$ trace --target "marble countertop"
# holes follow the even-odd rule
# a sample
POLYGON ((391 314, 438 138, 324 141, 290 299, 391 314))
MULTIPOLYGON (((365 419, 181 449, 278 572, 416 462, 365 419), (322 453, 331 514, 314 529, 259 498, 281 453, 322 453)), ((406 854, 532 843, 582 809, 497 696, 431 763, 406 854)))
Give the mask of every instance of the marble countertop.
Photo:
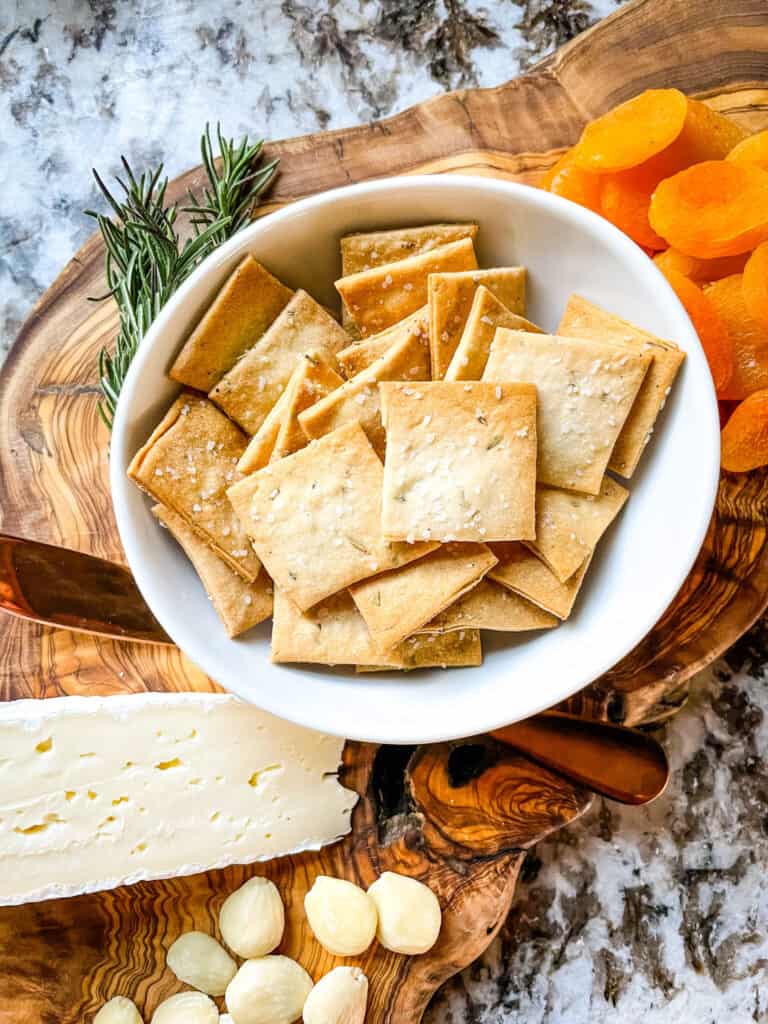
MULTIPOLYGON (((615 0, 262 0, 133 0, 7 0, 0 8, 0 321, 0 359, 34 302, 92 230, 81 210, 99 203, 90 172, 93 164, 109 177, 124 153, 137 168, 163 160, 171 176, 196 162, 201 125, 221 120, 228 134, 248 132, 275 138, 383 117, 447 88, 501 83, 614 8, 615 0)), ((539 846, 529 858, 513 911, 489 954, 442 990, 425 1018, 431 1024, 617 1024, 768 1020, 768 695, 764 666, 768 661, 768 631, 761 623, 720 663, 696 679, 688 706, 668 725, 665 738, 675 773, 666 795, 646 810, 625 809, 601 800, 581 822, 539 846)))

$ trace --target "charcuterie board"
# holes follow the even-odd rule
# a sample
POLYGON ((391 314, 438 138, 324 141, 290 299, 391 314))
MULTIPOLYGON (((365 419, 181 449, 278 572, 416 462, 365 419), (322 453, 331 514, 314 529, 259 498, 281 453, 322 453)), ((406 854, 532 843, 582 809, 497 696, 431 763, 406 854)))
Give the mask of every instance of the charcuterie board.
MULTIPOLYGON (((585 121, 645 87, 674 85, 709 102, 753 131, 768 127, 768 10, 763 0, 636 0, 523 76, 498 88, 446 94, 381 123, 273 143, 269 150, 281 158, 281 173, 260 215, 299 197, 355 181, 399 173, 475 173, 531 182, 576 138, 585 121)), ((395 751, 348 743, 343 778, 362 795, 348 840, 323 852, 290 857, 261 868, 277 881, 288 903, 289 926, 284 949, 318 975, 333 965, 302 924, 301 901, 314 875, 322 871, 366 881, 390 866, 429 879, 446 908, 441 942, 427 956, 406 960, 378 950, 360 962, 371 976, 372 1021, 418 1022, 435 988, 487 947, 508 911, 525 848, 585 811, 589 796, 541 769, 482 740, 466 745, 395 751)), ((93 237, 63 270, 26 322, 0 376, 0 522, 3 530, 121 560, 107 483, 107 434, 97 415, 96 353, 115 334, 116 314, 110 303, 91 304, 87 298, 103 292, 103 249, 93 237)), ((164 949, 184 929, 212 930, 215 913, 225 896, 254 869, 229 869, 195 877, 140 885, 108 893, 0 911, 0 1022, 87 1021, 102 1001, 118 991, 134 995, 147 1012, 178 987, 164 965, 164 949)), ((715 516, 698 562, 679 595, 650 635, 626 659, 568 704, 570 711, 632 724, 663 719, 682 705, 690 676, 725 650, 765 610, 768 581, 768 474, 722 475, 715 516)), ((0 624, 0 685, 3 699, 166 689, 207 690, 216 688, 176 650, 119 644, 5 619, 0 624)), ((199 167, 170 183, 171 199, 200 184, 199 167)))

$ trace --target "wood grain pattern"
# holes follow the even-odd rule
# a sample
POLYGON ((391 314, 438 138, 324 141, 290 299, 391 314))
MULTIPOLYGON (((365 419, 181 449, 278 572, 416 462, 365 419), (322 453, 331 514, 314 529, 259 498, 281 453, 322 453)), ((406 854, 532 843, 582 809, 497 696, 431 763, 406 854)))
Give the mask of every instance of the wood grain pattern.
POLYGON ((267 875, 275 882, 286 902, 286 933, 279 951, 299 960, 315 979, 342 963, 361 966, 371 981, 368 1020, 381 1024, 418 1023, 436 987, 482 953, 505 919, 527 846, 582 813, 590 801, 587 793, 565 785, 557 776, 489 743, 484 763, 478 767, 471 748, 465 764, 461 744, 434 748, 410 756, 416 767, 410 770, 395 750, 390 763, 371 746, 348 743, 342 780, 363 795, 353 814, 353 835, 329 848, 256 866, 228 868, 189 878, 139 884, 110 892, 0 910, 0 1021, 16 1024, 77 1024, 90 1019, 103 1002, 118 992, 134 998, 148 1020, 157 1004, 183 987, 165 966, 165 951, 181 933, 194 929, 217 935, 218 912, 226 896, 253 874, 267 875), (361 957, 338 958, 322 949, 309 931, 302 900, 319 873, 344 878, 366 887, 387 869, 427 880, 442 902, 444 923, 436 946, 426 956, 406 957, 389 953, 376 943, 361 957), (453 840, 449 830, 437 831, 427 825, 456 817, 456 806, 462 806, 462 826, 453 840), (473 835, 481 837, 475 849, 473 835))
MULTIPOLYGON (((282 173, 262 214, 311 192, 401 172, 472 173, 533 182, 578 135, 585 121, 647 86, 675 85, 710 102, 752 131, 768 127, 768 9, 764 0, 636 0, 524 76, 496 89, 444 94, 382 123, 273 143, 270 151, 282 158, 282 173)), ((436 952, 413 961, 385 957, 377 966, 372 1021, 417 1023, 434 988, 487 947, 509 906, 525 847, 585 809, 586 796, 520 758, 500 756, 493 746, 479 740, 459 757, 450 746, 417 751, 411 760, 408 785, 400 797, 381 783, 375 748, 347 745, 347 776, 365 797, 355 814, 355 837, 330 850, 277 862, 266 869, 291 896, 286 951, 298 952, 313 974, 332 965, 317 947, 306 945, 299 905, 313 875, 321 870, 367 881, 386 865, 428 875, 448 907, 446 931, 436 952)), ((114 336, 116 317, 112 304, 89 305, 86 297, 104 292, 101 243, 92 237, 63 271, 26 321, 0 377, 0 522, 2 529, 121 560, 108 492, 106 432, 96 414, 96 352, 114 336)), ((177 987, 164 966, 164 950, 185 927, 212 930, 218 905, 253 869, 230 869, 189 879, 141 885, 101 895, 0 912, 0 1023, 87 1021, 102 999, 119 991, 134 995, 148 1011, 177 987)), ((630 723, 663 719, 681 707, 691 675, 730 645, 765 608, 768 574, 766 473, 722 477, 715 516, 700 559, 674 603, 648 638, 607 675, 567 703, 570 711, 630 723)), ((216 689, 179 651, 111 643, 6 619, 0 625, 0 699, 125 691, 216 689)), ((169 196, 176 199, 202 182, 199 167, 170 183, 169 196)))

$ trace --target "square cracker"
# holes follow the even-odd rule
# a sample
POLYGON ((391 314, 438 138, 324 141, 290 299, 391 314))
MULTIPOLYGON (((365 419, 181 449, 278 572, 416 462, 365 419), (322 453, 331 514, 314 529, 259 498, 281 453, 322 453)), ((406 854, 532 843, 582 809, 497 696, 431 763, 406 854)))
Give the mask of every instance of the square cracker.
POLYGON ((512 312, 494 295, 481 284, 476 290, 463 332, 444 377, 447 380, 481 380, 496 328, 501 327, 533 333, 545 333, 538 327, 523 317, 512 312))
POLYGON ((378 454, 383 457, 386 439, 381 419, 380 399, 378 381, 423 381, 429 379, 429 357, 426 337, 418 323, 404 331, 391 347, 365 370, 350 379, 334 392, 299 415, 300 426, 310 438, 319 438, 346 423, 356 421, 361 424, 378 454))
POLYGON ((219 556, 234 571, 250 582, 256 582, 261 564, 226 497, 226 489, 241 478, 236 465, 245 448, 246 436, 206 399, 190 394, 181 394, 128 466, 128 475, 156 501, 177 513, 219 556))
POLYGON ((433 549, 430 545, 389 544, 381 537, 380 514, 383 468, 359 423, 351 423, 298 451, 250 475, 228 491, 228 497, 275 584, 304 611, 330 595, 370 575, 398 566, 433 549))
POLYGON ((387 436, 382 513, 383 536, 395 540, 485 541, 535 538, 535 492, 537 456, 536 427, 536 388, 528 384, 505 384, 434 381, 422 384, 384 383, 380 386, 387 436))
POLYGON ((525 313, 526 270, 522 267, 505 267, 459 272, 430 274, 428 281, 428 294, 431 366, 433 379, 438 380, 443 379, 461 338, 477 290, 480 285, 484 286, 512 313, 520 315, 525 313))
POLYGON ((180 351, 170 371, 171 378, 197 390, 208 392, 235 363, 240 356, 258 340, 290 300, 294 293, 279 281, 251 256, 247 255, 229 277, 180 351))
POLYGON ((565 582, 561 582, 548 566, 535 554, 519 542, 507 542, 490 545, 499 562, 488 574, 489 578, 562 620, 569 617, 591 561, 589 556, 577 571, 565 582))
POLYGON ((417 310, 427 302, 428 277, 430 273, 477 269, 477 262, 471 238, 464 238, 412 257, 339 278, 335 284, 348 312, 364 336, 379 332, 396 323, 417 310))
POLYGON ((541 558, 561 582, 568 581, 592 554, 599 540, 618 514, 629 496, 629 491, 607 476, 603 479, 599 495, 585 495, 547 487, 537 488, 536 511, 536 540, 527 542, 528 547, 541 558))
POLYGON ((428 346, 428 307, 424 306, 398 323, 375 335, 349 346, 337 354, 337 362, 347 378, 351 378, 369 367, 395 344, 414 330, 421 334, 426 349, 428 346))
POLYGON ((447 544, 402 568, 366 580, 350 588, 350 592, 369 629, 374 644, 381 650, 389 650, 424 626, 478 582, 498 561, 489 548, 481 544, 447 544))
POLYGON ((348 346, 350 338, 323 307, 304 291, 299 290, 263 336, 223 378, 210 393, 209 397, 249 434, 255 434, 282 393, 301 356, 307 352, 314 352, 334 366, 336 352, 348 346))
POLYGON ((619 346, 652 355, 652 362, 635 401, 615 444, 608 467, 625 478, 631 478, 646 446, 652 435, 657 417, 663 408, 685 356, 672 342, 663 340, 606 311, 577 295, 572 295, 556 333, 577 337, 592 338, 613 343, 619 346))
MULTIPOLYGON (((475 239, 479 226, 471 224, 438 224, 375 232, 358 233, 342 237, 340 245, 343 277, 429 251, 439 246, 465 238, 475 239)), ((359 338, 360 334, 342 301, 342 324, 351 336, 359 338)))
POLYGON ((418 632, 449 632, 471 628, 510 632, 519 632, 552 628, 558 625, 559 621, 556 617, 508 589, 491 582, 487 578, 482 580, 418 632))
MULTIPOLYGON (((406 671, 420 668, 433 667, 449 668, 478 666, 483 663, 480 629, 462 629, 440 633, 420 633, 407 638, 394 649, 401 660, 405 663, 403 667, 406 671)), ((386 671, 389 666, 358 664, 355 671, 361 673, 386 671)), ((385 652, 381 657, 388 657, 393 652, 385 652)))
POLYGON ((422 643, 410 638, 390 651, 383 652, 374 645, 367 628, 348 591, 343 591, 328 598, 310 610, 302 612, 278 590, 275 595, 274 619, 272 635, 272 662, 296 662, 333 665, 364 665, 379 669, 402 669, 451 664, 479 664, 479 635, 449 640, 435 635, 419 638, 422 643))
POLYGON ((458 224, 434 224, 375 232, 357 233, 345 236, 341 240, 342 276, 346 276, 423 253, 452 242, 467 238, 474 241, 478 232, 478 225, 473 223, 458 224))
POLYGON ((270 461, 284 457, 305 447, 309 439, 299 424, 299 414, 341 386, 345 382, 317 353, 307 353, 301 360, 290 380, 285 392, 287 396, 285 411, 280 424, 275 444, 270 461))
MULTIPOLYGON (((267 465, 271 460, 275 447, 280 429, 285 419, 290 398, 290 380, 285 390, 270 411, 257 431, 250 439, 244 452, 237 464, 238 471, 243 474, 249 474, 267 465)), ((300 371, 301 367, 297 366, 295 373, 300 371)))
POLYGON ((180 515, 161 505, 155 505, 151 512, 168 530, 184 551, 192 563, 215 610, 222 622, 228 635, 234 638, 271 616, 273 605, 273 591, 272 582, 264 571, 260 573, 255 583, 248 583, 230 569, 228 565, 192 530, 180 515))
POLYGON ((594 495, 598 493, 611 453, 651 362, 651 357, 595 340, 536 334, 499 328, 496 332, 482 380, 495 382, 522 381, 536 385, 538 397, 538 482, 594 495))

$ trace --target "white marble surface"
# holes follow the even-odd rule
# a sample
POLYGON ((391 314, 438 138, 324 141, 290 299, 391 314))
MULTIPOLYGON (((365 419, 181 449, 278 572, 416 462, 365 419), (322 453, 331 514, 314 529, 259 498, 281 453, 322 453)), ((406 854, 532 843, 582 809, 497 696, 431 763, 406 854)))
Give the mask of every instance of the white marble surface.
MULTIPOLYGON (((171 175, 196 162, 198 139, 203 122, 221 120, 230 135, 246 131, 275 138, 387 115, 450 86, 497 84, 615 6, 614 0, 254 0, 142 0, 130 4, 108 0, 4 0, 0 12, 0 346, 7 349, 29 308, 92 229, 81 210, 98 202, 89 171, 94 164, 107 175, 116 170, 123 152, 137 168, 162 159, 171 175)), ((609 1024, 768 1021, 768 734, 765 674, 768 634, 758 626, 729 659, 698 679, 688 707, 670 724, 665 735, 676 774, 666 795, 645 812, 599 802, 583 821, 539 847, 529 859, 515 909, 488 955, 443 990, 426 1017, 430 1024, 609 1024)))

